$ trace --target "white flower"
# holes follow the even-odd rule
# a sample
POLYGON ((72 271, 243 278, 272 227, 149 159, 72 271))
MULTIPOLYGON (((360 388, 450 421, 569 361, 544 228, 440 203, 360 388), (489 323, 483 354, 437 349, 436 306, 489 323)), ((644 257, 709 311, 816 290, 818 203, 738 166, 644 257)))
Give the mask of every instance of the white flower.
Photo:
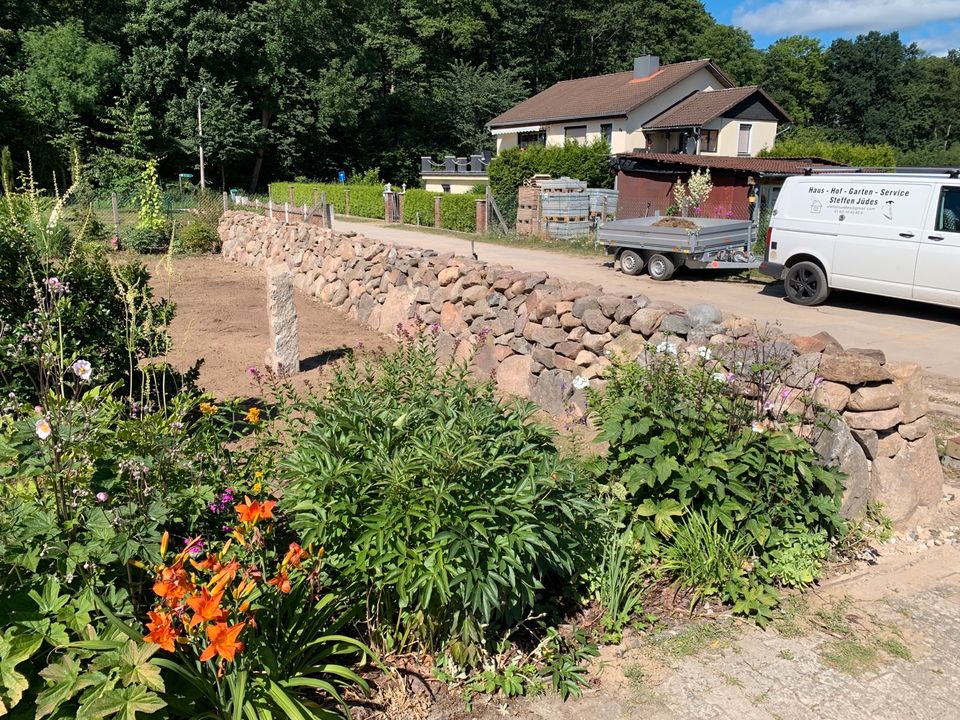
POLYGON ((697 350, 697 354, 702 358, 707 361, 712 360, 712 354, 709 348, 703 346, 699 346, 697 350))
POLYGON ((46 418, 40 418, 36 423, 36 435, 42 440, 48 439, 52 433, 52 429, 46 418))
POLYGON ((70 367, 74 374, 82 380, 86 381, 90 380, 92 372, 92 366, 88 361, 81 359, 74 362, 70 367))
POLYGON ((728 381, 727 374, 723 372, 714 372, 712 375, 713 379, 717 381, 726 383, 728 381))
POLYGON ((655 351, 659 353, 665 353, 673 355, 677 355, 678 351, 677 346, 667 340, 664 340, 656 346, 655 351))
POLYGON ((755 420, 751 424, 751 428, 754 433, 763 433, 765 430, 765 426, 760 422, 755 420))
POLYGON ((572 379, 572 387, 578 390, 583 390, 589 387, 590 383, 589 379, 583 376, 578 376, 572 379))

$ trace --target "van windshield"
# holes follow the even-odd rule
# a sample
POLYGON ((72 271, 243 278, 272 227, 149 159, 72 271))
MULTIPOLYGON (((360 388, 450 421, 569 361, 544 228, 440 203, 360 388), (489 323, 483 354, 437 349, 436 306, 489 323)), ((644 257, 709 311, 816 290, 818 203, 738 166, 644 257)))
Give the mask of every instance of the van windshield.
POLYGON ((936 229, 940 231, 956 232, 960 232, 960 187, 944 187, 941 192, 936 229))

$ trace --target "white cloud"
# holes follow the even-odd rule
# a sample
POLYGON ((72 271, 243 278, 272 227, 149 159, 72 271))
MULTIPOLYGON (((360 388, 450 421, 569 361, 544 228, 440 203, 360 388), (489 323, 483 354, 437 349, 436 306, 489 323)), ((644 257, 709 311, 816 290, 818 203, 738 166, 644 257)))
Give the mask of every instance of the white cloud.
POLYGON ((918 27, 927 23, 960 19, 960 0, 776 0, 760 7, 744 4, 736 8, 731 22, 751 32, 766 35, 799 34, 833 31, 863 32, 871 30, 887 31, 918 27))
POLYGON ((929 54, 943 56, 950 50, 960 48, 960 22, 945 26, 937 26, 935 35, 917 36, 912 35, 904 38, 904 42, 914 42, 921 48, 929 54))

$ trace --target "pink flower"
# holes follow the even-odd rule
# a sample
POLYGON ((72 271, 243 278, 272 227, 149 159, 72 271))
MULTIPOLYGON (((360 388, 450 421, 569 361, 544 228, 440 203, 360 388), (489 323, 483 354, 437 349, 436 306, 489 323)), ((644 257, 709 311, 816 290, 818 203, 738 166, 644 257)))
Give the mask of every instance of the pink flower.
POLYGON ((97 493, 95 497, 96 497, 97 501, 102 503, 107 501, 109 498, 108 492, 102 491, 97 493))
POLYGON ((52 429, 47 419, 45 418, 41 418, 36 421, 35 430, 39 439, 44 440, 50 437, 52 433, 52 429))

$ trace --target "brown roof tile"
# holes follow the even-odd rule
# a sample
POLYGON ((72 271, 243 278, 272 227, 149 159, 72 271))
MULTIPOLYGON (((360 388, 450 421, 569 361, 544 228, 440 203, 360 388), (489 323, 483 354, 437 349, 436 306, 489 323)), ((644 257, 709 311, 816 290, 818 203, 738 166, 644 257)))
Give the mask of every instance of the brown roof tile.
POLYGON ((757 93, 782 115, 783 119, 789 121, 790 117, 761 89, 755 85, 714 91, 698 91, 644 124, 644 129, 661 129, 700 126, 716 118, 757 93))
POLYGON ((733 82, 709 60, 705 59, 661 66, 658 71, 645 78, 634 79, 632 71, 583 78, 559 82, 508 110, 489 122, 488 127, 496 127, 568 120, 626 115, 630 111, 703 68, 709 68, 723 85, 732 86, 733 82))
POLYGON ((691 168, 753 173, 760 175, 787 175, 802 174, 806 168, 831 167, 843 166, 839 163, 819 157, 793 158, 696 155, 669 153, 651 153, 637 152, 617 155, 612 162, 614 169, 629 171, 643 171, 643 169, 663 169, 663 166, 675 166, 691 168))

